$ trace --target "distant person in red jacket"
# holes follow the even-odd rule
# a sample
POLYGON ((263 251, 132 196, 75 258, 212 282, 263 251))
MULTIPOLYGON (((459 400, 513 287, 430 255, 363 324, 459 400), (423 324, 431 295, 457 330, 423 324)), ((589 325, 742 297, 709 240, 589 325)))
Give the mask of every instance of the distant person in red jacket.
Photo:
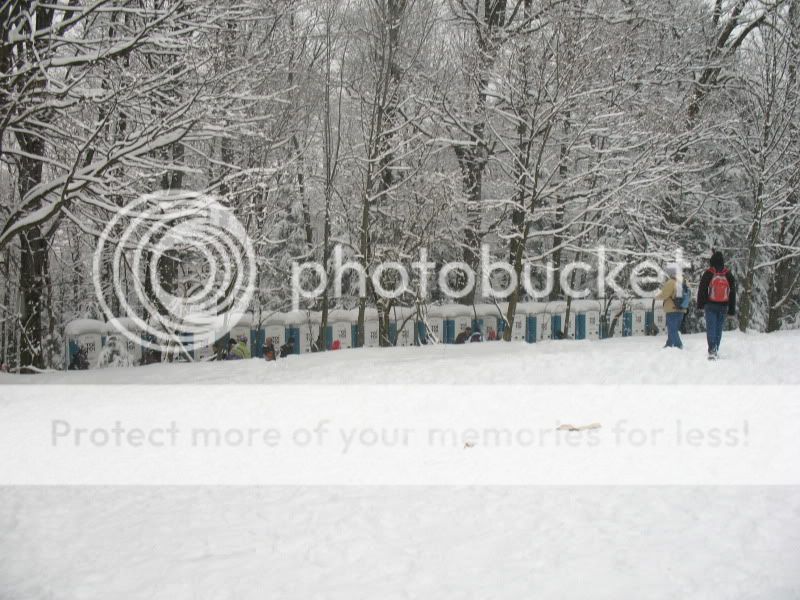
POLYGON ((340 350, 341 348, 341 344, 340 340, 337 339, 333 341, 331 345, 330 350, 340 350))
POLYGON ((710 267, 702 276, 698 287, 697 306, 698 311, 705 311, 705 317, 709 360, 717 360, 726 315, 735 316, 736 286, 734 277, 724 264, 724 258, 721 252, 715 250, 710 259, 710 267))

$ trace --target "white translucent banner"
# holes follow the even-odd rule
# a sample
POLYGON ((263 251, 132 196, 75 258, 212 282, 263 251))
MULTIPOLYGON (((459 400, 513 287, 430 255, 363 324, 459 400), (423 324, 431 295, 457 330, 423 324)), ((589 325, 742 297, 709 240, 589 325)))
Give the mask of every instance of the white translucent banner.
POLYGON ((0 387, 0 484, 535 484, 624 484, 727 485, 800 484, 800 405, 797 387, 789 386, 288 386, 25 386, 0 387))

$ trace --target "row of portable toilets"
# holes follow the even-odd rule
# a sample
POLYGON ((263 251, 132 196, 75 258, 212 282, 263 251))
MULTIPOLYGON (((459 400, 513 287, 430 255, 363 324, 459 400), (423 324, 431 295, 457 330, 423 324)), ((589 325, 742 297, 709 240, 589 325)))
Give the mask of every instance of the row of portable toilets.
MULTIPOLYGON (((475 306, 457 305, 428 306, 420 316, 413 308, 395 307, 390 318, 388 344, 398 346, 424 345, 434 343, 453 344, 460 333, 468 327, 480 329, 485 339, 493 329, 499 339, 504 333, 506 304, 480 304, 475 306)), ((263 314, 259 322, 250 314, 242 315, 228 333, 216 338, 225 345, 228 339, 246 336, 254 357, 262 357, 266 340, 271 338, 276 349, 293 338, 295 354, 310 353, 319 332, 321 314, 313 311, 263 314)), ((65 330, 65 368, 80 347, 84 349, 90 368, 95 366, 101 351, 111 336, 125 341, 130 356, 136 364, 142 361, 143 347, 120 335, 114 323, 87 319, 69 322, 65 330)), ((518 303, 511 335, 512 340, 533 343, 548 339, 563 338, 567 302, 531 303, 518 303)), ((579 300, 571 303, 567 338, 597 340, 608 336, 608 330, 604 331, 601 316, 607 313, 609 322, 619 313, 621 304, 613 301, 607 311, 600 301, 579 300)), ((647 298, 628 301, 626 311, 622 314, 613 333, 615 337, 646 335, 653 327, 664 330, 664 314, 660 305, 647 298)), ((325 343, 327 347, 352 348, 358 345, 358 309, 329 311, 325 343)), ((365 313, 364 347, 380 347, 378 311, 369 307, 365 313)), ((206 360, 213 355, 211 343, 200 346, 191 353, 194 360, 206 360)), ((138 331, 133 319, 119 318, 116 323, 128 331, 138 331)))

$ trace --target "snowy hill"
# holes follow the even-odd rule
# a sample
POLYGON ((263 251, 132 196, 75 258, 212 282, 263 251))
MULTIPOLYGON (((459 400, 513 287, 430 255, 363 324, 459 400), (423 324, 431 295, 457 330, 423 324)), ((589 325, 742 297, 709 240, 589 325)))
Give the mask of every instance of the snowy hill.
POLYGON ((294 356, 271 363, 259 359, 191 364, 164 364, 142 367, 53 373, 33 376, 0 375, 0 383, 62 384, 69 383, 139 384, 146 383, 173 384, 355 384, 360 383, 383 384, 435 383, 448 384, 652 384, 679 383, 754 384, 800 384, 800 370, 796 369, 800 330, 764 335, 729 332, 724 336, 721 353, 723 360, 710 366, 705 359, 706 346, 704 334, 684 336, 684 351, 663 348, 664 336, 618 338, 596 341, 545 341, 534 344, 493 342, 477 344, 390 348, 359 349, 294 356))
POLYGON ((794 599, 800 597, 800 488, 775 486, 547 486, 429 485, 433 483, 567 481, 573 484, 646 480, 667 483, 683 470, 691 481, 741 481, 771 467, 770 480, 796 483, 797 472, 785 466, 796 454, 797 410, 776 427, 763 427, 796 397, 798 332, 770 335, 727 334, 719 362, 706 361, 703 336, 686 336, 684 351, 662 349, 662 338, 633 338, 588 342, 503 343, 345 351, 293 357, 271 364, 258 360, 200 364, 179 364, 2 378, 0 452, 17 458, 0 468, 4 481, 54 482, 153 481, 158 483, 298 481, 315 484, 347 482, 354 485, 119 487, 4 487, 0 501, 0 599, 124 599, 401 598, 568 598, 617 599, 734 598, 794 599), (269 453, 240 448, 170 454, 161 450, 50 446, 48 425, 52 419, 89 423, 133 419, 152 425, 170 413, 186 420, 254 426, 301 416, 325 416, 365 426, 375 419, 394 424, 420 418, 531 420, 532 416, 600 420, 599 442, 612 437, 611 416, 652 423, 673 416, 702 419, 704 405, 713 409, 713 423, 725 423, 744 406, 753 426, 743 448, 679 448, 671 444, 629 452, 602 445, 499 449, 467 444, 427 451, 361 448, 347 455, 328 447, 269 453), (722 383, 728 390, 718 403, 704 391, 683 400, 657 395, 677 381, 702 391, 722 383), (358 481, 409 482, 418 470, 420 486, 360 486, 358 481), (378 398, 346 400, 361 383, 378 398), (419 389, 435 391, 436 399, 419 397, 419 389), (452 384, 410 387, 407 383, 452 384), (317 398, 302 396, 310 388, 317 398))

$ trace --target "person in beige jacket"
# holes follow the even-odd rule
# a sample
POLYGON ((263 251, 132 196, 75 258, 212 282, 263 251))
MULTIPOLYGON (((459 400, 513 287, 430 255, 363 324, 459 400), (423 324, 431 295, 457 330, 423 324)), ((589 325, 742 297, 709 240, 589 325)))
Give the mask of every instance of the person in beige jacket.
POLYGON ((662 300, 666 318, 667 336, 667 341, 664 347, 674 347, 682 349, 683 345, 680 336, 680 327, 684 316, 685 310, 680 307, 677 299, 682 296, 683 290, 683 284, 677 265, 671 264, 666 266, 666 272, 669 277, 656 297, 657 300, 662 300))

